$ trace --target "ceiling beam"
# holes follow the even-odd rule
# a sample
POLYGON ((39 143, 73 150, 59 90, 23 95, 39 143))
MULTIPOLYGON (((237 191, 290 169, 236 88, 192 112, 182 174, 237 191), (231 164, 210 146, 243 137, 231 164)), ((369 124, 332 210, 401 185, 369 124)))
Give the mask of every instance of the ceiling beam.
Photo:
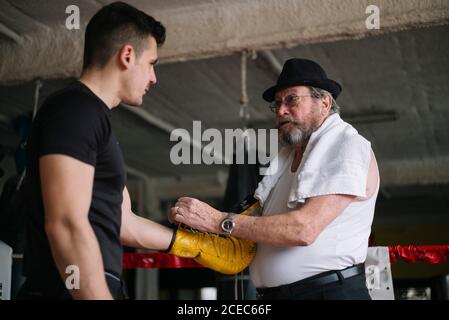
MULTIPOLYGON (((419 27, 444 24, 449 23, 449 1, 443 0, 426 1, 418 0, 381 0, 375 1, 380 10, 380 30, 369 30, 366 26, 367 15, 366 8, 372 4, 372 0, 281 0, 265 0, 193 1, 187 5, 176 2, 159 7, 157 2, 142 1, 134 0, 133 4, 156 17, 167 26, 167 41, 160 51, 160 61, 164 63, 227 55, 247 49, 256 50, 296 46, 307 43, 316 43, 346 39, 357 39, 389 32, 419 27)), ((36 79, 76 77, 81 73, 84 31, 88 19, 96 12, 90 1, 79 1, 80 11, 84 14, 80 30, 69 30, 63 27, 66 15, 63 11, 54 21, 41 21, 50 27, 32 30, 33 34, 20 34, 21 42, 0 46, 0 84, 5 84, 36 79)))
POLYGON ((413 159, 392 160, 382 161, 378 162, 381 182, 381 186, 386 187, 400 186, 421 185, 444 184, 449 183, 449 157, 434 157, 436 158, 413 159))

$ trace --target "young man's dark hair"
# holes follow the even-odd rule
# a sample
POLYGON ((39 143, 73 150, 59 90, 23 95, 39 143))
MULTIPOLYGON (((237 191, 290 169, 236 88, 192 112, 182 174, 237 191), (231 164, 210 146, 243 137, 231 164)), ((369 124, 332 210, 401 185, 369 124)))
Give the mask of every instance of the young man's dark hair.
POLYGON ((161 23, 145 13, 123 2, 115 2, 104 7, 95 14, 90 21, 87 26, 85 34, 85 42, 83 70, 89 67, 103 67, 113 55, 117 51, 125 44, 129 44, 133 46, 137 56, 145 49, 145 44, 144 40, 150 35, 154 37, 159 47, 165 42, 165 28, 161 23))

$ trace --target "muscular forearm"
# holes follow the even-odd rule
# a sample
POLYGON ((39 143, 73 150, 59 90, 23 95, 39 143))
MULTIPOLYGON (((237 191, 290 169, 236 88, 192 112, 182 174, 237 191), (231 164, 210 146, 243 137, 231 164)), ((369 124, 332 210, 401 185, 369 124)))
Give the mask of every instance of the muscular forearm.
POLYGON ((50 244, 53 256, 57 266, 58 270, 64 281, 69 274, 66 274, 66 268, 71 265, 77 266, 79 272, 79 289, 68 290, 74 299, 113 299, 107 285, 103 268, 103 263, 98 242, 92 229, 87 220, 85 223, 62 222, 54 222, 46 225, 46 231, 50 244))
POLYGON ((173 234, 173 230, 150 220, 143 218, 131 213, 126 221, 122 226, 121 235, 121 243, 126 246, 137 248, 153 250, 165 250, 169 247, 173 234))

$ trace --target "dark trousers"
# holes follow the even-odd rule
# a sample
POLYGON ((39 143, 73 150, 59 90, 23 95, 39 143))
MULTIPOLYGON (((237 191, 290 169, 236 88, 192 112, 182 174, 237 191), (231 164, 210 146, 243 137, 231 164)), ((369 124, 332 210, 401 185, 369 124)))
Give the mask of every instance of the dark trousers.
MULTIPOLYGON (((15 299, 20 300, 71 300, 72 298, 69 292, 66 288, 63 281, 59 278, 27 278, 25 282, 20 289, 15 299)), ((121 300, 128 299, 128 297, 124 283, 120 279, 106 275, 106 281, 112 296, 116 300, 121 300)))
POLYGON ((257 289, 259 300, 371 300, 366 284, 366 280, 363 265, 361 265, 339 271, 333 271, 325 272, 309 278, 301 280, 291 284, 270 288, 257 289), (349 269, 352 273, 344 271, 349 269))

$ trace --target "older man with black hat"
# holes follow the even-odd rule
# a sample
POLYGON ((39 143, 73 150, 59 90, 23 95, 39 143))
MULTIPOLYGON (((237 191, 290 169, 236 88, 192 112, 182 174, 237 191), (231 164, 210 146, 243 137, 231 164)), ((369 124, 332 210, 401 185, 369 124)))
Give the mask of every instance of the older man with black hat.
POLYGON ((259 206, 258 215, 237 215, 221 212, 196 199, 184 197, 179 200, 168 216, 173 221, 186 224, 203 231, 213 232, 257 242, 257 252, 250 266, 251 279, 257 288, 259 299, 370 299, 365 282, 364 265, 379 183, 377 163, 369 142, 339 116, 339 107, 335 101, 342 90, 340 84, 328 78, 321 66, 315 62, 305 59, 290 59, 285 63, 276 85, 263 92, 263 98, 270 103, 270 109, 275 113, 280 139, 284 146, 280 151, 273 167, 273 174, 264 177, 253 196, 258 201, 253 207, 259 206))

